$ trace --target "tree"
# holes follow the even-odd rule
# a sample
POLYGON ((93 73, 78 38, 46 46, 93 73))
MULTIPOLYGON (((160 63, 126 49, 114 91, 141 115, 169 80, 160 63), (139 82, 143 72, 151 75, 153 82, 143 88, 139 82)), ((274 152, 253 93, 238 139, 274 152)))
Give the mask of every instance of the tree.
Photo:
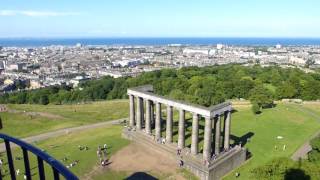
POLYGON ((307 81, 304 85, 302 89, 301 95, 302 99, 307 100, 315 100, 320 99, 320 90, 319 92, 320 86, 320 82, 313 80, 311 81, 307 81))
POLYGON ((311 144, 312 149, 316 150, 320 152, 320 137, 317 137, 315 138, 310 141, 310 146, 311 144))
POLYGON ((47 95, 42 95, 40 98, 40 104, 45 105, 49 104, 49 99, 47 95))
POLYGON ((279 99, 286 98, 292 98, 297 96, 297 91, 293 85, 289 82, 286 82, 282 84, 277 88, 276 92, 277 96, 279 99))
POLYGON ((271 107, 273 106, 273 102, 272 93, 267 89, 262 86, 258 86, 256 87, 250 91, 250 100, 252 104, 256 104, 260 107, 258 108, 264 108, 271 107))
POLYGON ((177 89, 173 90, 172 90, 169 95, 169 97, 175 99, 180 100, 184 100, 185 95, 181 90, 177 89))
POLYGON ((252 170, 251 172, 253 176, 253 179, 265 180, 276 179, 283 179, 283 175, 292 167, 294 162, 291 160, 287 158, 278 158, 271 161, 264 165, 258 167, 252 170))
POLYGON ((275 86, 277 86, 281 83, 282 79, 280 74, 278 70, 278 69, 275 68, 271 70, 271 74, 270 78, 271 76, 271 82, 270 80, 271 84, 273 84, 275 86))
POLYGON ((251 79, 247 78, 244 78, 239 81, 235 81, 234 83, 235 83, 234 93, 237 98, 243 98, 247 99, 249 97, 249 93, 254 87, 254 83, 251 79))
POLYGON ((254 114, 258 114, 262 111, 259 110, 261 110, 258 104, 257 103, 253 103, 251 108, 254 114))

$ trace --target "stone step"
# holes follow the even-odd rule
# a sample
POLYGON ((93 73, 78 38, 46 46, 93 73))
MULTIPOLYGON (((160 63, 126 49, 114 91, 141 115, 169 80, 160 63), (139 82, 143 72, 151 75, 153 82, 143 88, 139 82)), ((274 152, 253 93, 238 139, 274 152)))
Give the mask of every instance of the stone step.
POLYGON ((162 144, 157 144, 153 138, 151 137, 153 136, 149 136, 141 133, 144 133, 142 132, 136 132, 134 133, 133 133, 136 138, 137 136, 137 141, 145 140, 144 141, 144 142, 148 142, 149 143, 154 147, 162 149, 168 151, 170 153, 174 154, 176 153, 176 149, 174 148, 170 148, 172 147, 162 144))
MULTIPOLYGON (((175 156, 177 160, 178 159, 180 158, 176 156, 177 149, 177 145, 175 143, 173 144, 159 144, 154 141, 152 137, 142 133, 144 133, 145 132, 141 132, 135 131, 137 132, 132 133, 133 138, 136 142, 144 144, 148 143, 148 146, 155 148, 162 151, 166 151, 166 152, 171 154, 174 158, 175 156)), ((201 159, 193 157, 191 154, 186 154, 186 151, 183 150, 182 152, 184 161, 192 162, 193 165, 196 166, 202 167, 203 165, 202 166, 203 161, 201 159)))

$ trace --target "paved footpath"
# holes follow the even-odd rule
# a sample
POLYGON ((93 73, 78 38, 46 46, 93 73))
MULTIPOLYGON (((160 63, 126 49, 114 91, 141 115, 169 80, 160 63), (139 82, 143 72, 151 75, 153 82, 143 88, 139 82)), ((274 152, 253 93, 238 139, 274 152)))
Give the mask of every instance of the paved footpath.
POLYGON ((291 159, 296 160, 294 161, 298 161, 301 157, 301 159, 305 159, 307 158, 307 154, 312 150, 312 148, 310 144, 310 140, 314 138, 319 135, 320 135, 320 131, 317 131, 312 137, 297 150, 291 157, 291 159))
MULTIPOLYGON (((54 131, 37 135, 24 138, 20 139, 28 143, 33 143, 33 142, 45 140, 50 138, 55 137, 61 136, 69 133, 79 131, 93 129, 101 127, 106 125, 119 124, 123 121, 128 119, 126 118, 122 118, 124 119, 121 119, 109 121, 98 123, 86 125, 75 127, 67 128, 54 131)), ((1 143, 0 146, 0 152, 4 152, 5 151, 5 147, 4 143, 1 143)), ((15 144, 11 144, 11 147, 16 147, 15 144)))
MULTIPOLYGON (((314 138, 319 135, 320 135, 320 130, 319 130, 309 139, 297 150, 294 153, 290 158, 296 161, 297 161, 301 158, 303 159, 307 158, 307 154, 312 150, 312 148, 310 144, 310 140, 314 138)), ((301 110, 299 111, 306 113, 315 118, 320 122, 320 116, 312 111, 305 108, 302 108, 298 106, 296 106, 297 110, 301 110)))

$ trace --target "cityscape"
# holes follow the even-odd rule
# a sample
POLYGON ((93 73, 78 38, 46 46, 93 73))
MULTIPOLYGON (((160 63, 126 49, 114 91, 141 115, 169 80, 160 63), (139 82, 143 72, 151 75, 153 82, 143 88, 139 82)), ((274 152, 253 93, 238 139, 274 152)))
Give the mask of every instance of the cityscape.
POLYGON ((280 43, 273 46, 237 46, 224 44, 208 45, 190 45, 174 44, 150 46, 140 45, 132 45, 96 46, 90 45, 86 46, 79 43, 72 46, 66 46, 56 45, 41 47, 2 47, 0 51, 1 92, 9 92, 26 89, 35 89, 58 85, 69 85, 76 88, 80 82, 86 81, 92 79, 98 79, 104 76, 110 76, 114 78, 125 77, 135 77, 144 72, 156 71, 165 68, 171 68, 176 69, 193 66, 200 67, 229 64, 240 64, 244 66, 252 66, 258 64, 264 67, 277 65, 283 68, 290 68, 295 67, 307 72, 311 72, 320 67, 320 46, 315 45, 295 46, 282 46, 280 43))
POLYGON ((11 180, 52 180, 205 180, 320 180, 320 1, 280 0, 258 1, 254 0, 232 1, 202 0, 177 1, 167 0, 156 1, 144 0, 92 1, 80 0, 12 0, 1 2, 0 15, 0 179, 11 180))

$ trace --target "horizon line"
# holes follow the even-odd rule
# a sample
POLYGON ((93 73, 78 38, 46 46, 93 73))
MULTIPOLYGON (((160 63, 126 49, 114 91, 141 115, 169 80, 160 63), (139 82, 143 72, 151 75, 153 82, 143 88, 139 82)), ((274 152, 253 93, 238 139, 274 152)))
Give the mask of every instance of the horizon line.
POLYGON ((41 37, 29 36, 21 36, 5 37, 1 37, 0 35, 0 39, 95 39, 93 38, 102 39, 139 39, 137 38, 146 39, 158 38, 159 39, 166 38, 170 39, 171 38, 179 38, 177 39, 184 38, 195 38, 199 39, 212 38, 225 38, 229 39, 233 38, 246 39, 320 39, 320 35, 319 37, 305 36, 45 36, 41 37))

